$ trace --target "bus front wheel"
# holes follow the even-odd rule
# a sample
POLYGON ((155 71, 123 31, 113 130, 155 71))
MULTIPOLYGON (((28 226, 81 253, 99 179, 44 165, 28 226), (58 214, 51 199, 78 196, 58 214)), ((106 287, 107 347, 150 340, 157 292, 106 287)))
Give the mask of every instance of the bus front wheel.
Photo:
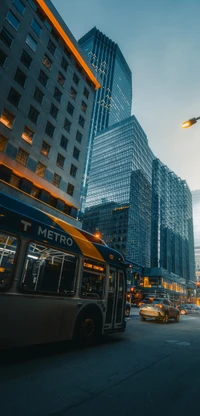
POLYGON ((82 346, 87 346, 92 344, 100 339, 100 335, 101 333, 100 329, 101 327, 97 317, 88 315, 83 315, 78 321, 76 325, 75 331, 74 338, 77 343, 82 346))

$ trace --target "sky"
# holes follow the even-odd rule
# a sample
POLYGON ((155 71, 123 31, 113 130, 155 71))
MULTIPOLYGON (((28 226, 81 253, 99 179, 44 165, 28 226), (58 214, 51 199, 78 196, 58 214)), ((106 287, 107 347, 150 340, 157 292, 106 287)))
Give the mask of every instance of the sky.
POLYGON ((155 155, 171 170, 182 179, 186 181, 191 190, 200 189, 200 121, 188 129, 181 129, 181 123, 190 118, 200 116, 200 0, 51 0, 72 33, 77 40, 95 26, 119 46, 132 72, 133 86, 133 99, 132 112, 138 120, 147 136, 149 145, 155 155))

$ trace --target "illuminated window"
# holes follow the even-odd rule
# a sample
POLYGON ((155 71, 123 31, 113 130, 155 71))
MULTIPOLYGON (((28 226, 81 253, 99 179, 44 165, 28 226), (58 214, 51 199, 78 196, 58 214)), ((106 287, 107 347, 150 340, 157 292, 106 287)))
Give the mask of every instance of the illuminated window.
POLYGON ((80 152, 80 150, 75 147, 74 148, 73 153, 73 157, 78 160, 79 160, 80 152))
POLYGON ((54 54, 56 49, 56 45, 49 39, 48 46, 47 44, 47 48, 51 53, 53 56, 54 54))
POLYGON ((60 186, 61 178, 58 174, 54 173, 52 184, 59 188, 60 186))
POLYGON ((10 48, 14 39, 12 35, 3 27, 0 33, 0 38, 3 43, 9 48, 10 48))
POLYGON ((64 128, 67 132, 70 132, 71 126, 71 122, 66 118, 65 117, 64 128))
POLYGON ((53 136, 55 128, 48 120, 47 122, 45 132, 49 137, 53 138, 53 136))
POLYGON ((16 158, 16 161, 24 166, 26 166, 29 155, 29 153, 28 153, 21 148, 19 148, 16 158))
POLYGON ((58 72, 57 79, 57 80, 61 86, 64 86, 65 80, 66 80, 64 76, 63 76, 61 72, 58 72))
POLYGON ((11 87, 7 98, 10 103, 16 107, 18 107, 21 96, 15 89, 11 87))
POLYGON ((29 69, 31 64, 32 60, 31 56, 24 50, 23 51, 20 59, 23 64, 29 69))
POLYGON ((83 101, 82 100, 81 106, 81 110, 86 113, 87 109, 87 104, 83 101))
POLYGON ((84 95, 88 100, 89 94, 89 92, 85 86, 84 91, 83 93, 84 95))
POLYGON ((14 79, 15 79, 15 80, 20 86, 24 87, 27 77, 23 71, 19 68, 17 68, 14 79))
POLYGON ((76 135, 76 140, 80 143, 81 143, 83 135, 82 134, 78 129, 76 135))
POLYGON ((39 161, 38 160, 37 168, 36 166, 36 171, 35 171, 37 175, 43 178, 45 174, 46 168, 46 166, 39 161))
POLYGON ((35 52, 37 47, 37 43, 29 33, 26 38, 26 42, 25 40, 26 43, 30 48, 33 52, 35 52))
POLYGON ((4 52, 4 51, 0 49, 0 66, 4 67, 4 66, 7 56, 4 52))
POLYGON ((12 173, 10 179, 9 183, 16 188, 20 188, 20 186, 21 178, 18 176, 12 173))
POLYGON ((5 125, 9 128, 12 129, 13 123, 15 119, 15 116, 7 110, 6 111, 5 107, 1 115, 0 122, 5 125))
POLYGON ((80 126, 83 128, 84 128, 85 120, 80 114, 79 118, 79 122, 78 120, 80 126))
POLYGON ((68 183, 67 192, 70 196, 73 196, 74 190, 74 186, 72 184, 68 183))
POLYGON ((76 73, 74 73, 73 78, 74 83, 77 85, 78 85, 80 80, 78 76, 77 77, 76 73))
POLYGON ((52 62, 50 58, 45 54, 42 62, 47 69, 50 70, 51 68, 52 62))
POLYGON ((47 86, 48 78, 48 77, 41 69, 39 75, 38 79, 41 84, 45 87, 47 86))
POLYGON ((24 130, 22 134, 22 139, 24 139, 27 143, 32 144, 33 139, 34 135, 34 133, 30 128, 25 125, 24 128, 24 130))
POLYGON ((0 152, 4 152, 4 151, 6 147, 7 141, 8 139, 0 133, 0 152))
POLYGON ((17 9, 20 13, 22 15, 24 14, 25 8, 24 4, 19 0, 13 0, 13 3, 17 9))
POLYGON ((74 107, 69 101, 67 107, 67 112, 72 116, 73 116, 74 108, 74 107))
POLYGON ((28 117, 33 123, 37 124, 38 119, 39 115, 39 112, 32 106, 30 106, 28 117))
POLYGON ((71 163, 70 174, 71 176, 75 178, 76 176, 77 171, 77 167, 72 164, 71 163))
POLYGON ((56 162, 59 167, 62 168, 63 168, 65 159, 60 153, 58 153, 57 160, 56 162))
POLYGON ((57 119, 57 117, 59 109, 52 103, 51 104, 50 113, 53 118, 57 119))
POLYGON ((64 135, 62 135, 60 143, 60 146, 66 150, 67 150, 68 140, 64 135))
POLYGON ((67 71, 68 65, 68 64, 67 60, 63 57, 62 56, 61 64, 62 68, 66 71, 67 71))
POLYGON ((62 94, 60 90, 56 87, 55 86, 54 94, 54 98, 60 103, 62 96, 62 94))
POLYGON ((42 146, 40 151, 43 156, 48 157, 51 147, 47 142, 43 141, 42 146))
POLYGON ((76 100, 77 92, 72 86, 70 92, 70 97, 75 101, 76 100))
POLYGON ((37 87, 36 86, 33 97, 39 104, 42 104, 43 99, 44 95, 41 90, 37 87))
POLYGON ((41 190, 41 189, 33 185, 31 191, 30 195, 34 197, 39 199, 40 198, 41 190))
POLYGON ((8 11, 6 18, 6 19, 17 32, 20 22, 16 17, 11 11, 8 11))
POLYGON ((40 36, 42 28, 41 27, 35 19, 33 19, 32 22, 31 26, 35 33, 39 36, 40 36))

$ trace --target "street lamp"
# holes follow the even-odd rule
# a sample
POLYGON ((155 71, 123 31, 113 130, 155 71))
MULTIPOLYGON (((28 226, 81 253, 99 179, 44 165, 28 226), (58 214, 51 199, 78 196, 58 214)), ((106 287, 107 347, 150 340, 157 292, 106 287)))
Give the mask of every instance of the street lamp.
POLYGON ((182 123, 182 128, 186 128, 190 127, 197 122, 198 119, 199 121, 200 117, 198 117, 194 118, 196 117, 192 118, 182 123))

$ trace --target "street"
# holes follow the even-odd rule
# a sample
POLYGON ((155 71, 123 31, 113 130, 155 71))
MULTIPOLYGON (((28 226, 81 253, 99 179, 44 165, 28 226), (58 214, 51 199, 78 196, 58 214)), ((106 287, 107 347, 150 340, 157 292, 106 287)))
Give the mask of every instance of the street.
POLYGON ((116 415, 162 416, 175 415, 188 415, 191 411, 198 414, 199 408, 200 362, 200 316, 191 315, 181 316, 179 324, 169 320, 168 324, 152 321, 141 322, 139 316, 138 309, 132 308, 130 317, 127 321, 127 331, 123 334, 109 336, 99 345, 84 349, 76 349, 69 343, 31 347, 5 352, 1 351, 0 383, 1 409, 1 416, 45 416, 116 415))

